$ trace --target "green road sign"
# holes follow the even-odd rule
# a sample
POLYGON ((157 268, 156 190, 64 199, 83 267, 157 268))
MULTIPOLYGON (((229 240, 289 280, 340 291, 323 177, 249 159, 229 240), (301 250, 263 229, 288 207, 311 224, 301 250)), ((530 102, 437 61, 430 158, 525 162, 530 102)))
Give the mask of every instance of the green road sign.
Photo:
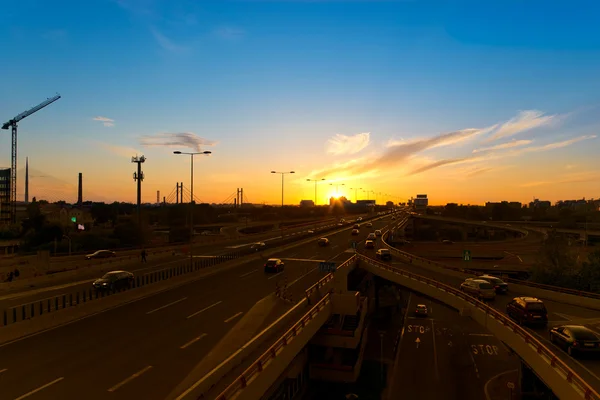
POLYGON ((471 251, 469 250, 463 250, 463 260, 466 261, 471 261, 471 251))

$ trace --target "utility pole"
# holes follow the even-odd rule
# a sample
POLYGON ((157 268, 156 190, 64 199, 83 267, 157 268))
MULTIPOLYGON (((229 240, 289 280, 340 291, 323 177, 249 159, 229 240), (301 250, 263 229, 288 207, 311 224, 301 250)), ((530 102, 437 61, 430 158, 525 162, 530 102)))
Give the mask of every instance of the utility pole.
POLYGON ((355 203, 357 203, 357 191, 359 190, 363 190, 363 188, 350 188, 350 190, 354 190, 355 192, 355 203))
POLYGON ((271 171, 272 174, 280 174, 281 176, 281 206, 283 209, 284 205, 284 175, 289 174, 294 174, 295 172, 296 171, 281 172, 275 171, 271 171))
POLYGON ((315 184, 315 206, 317 206, 317 183, 320 181, 325 181, 325 178, 318 179, 318 178, 316 179, 307 179, 308 182, 314 182, 315 184))
POLYGON ((142 182, 144 179, 144 174, 142 170, 142 164, 146 161, 146 157, 143 155, 139 157, 137 155, 132 157, 131 162, 137 164, 137 172, 134 172, 133 177, 134 181, 137 181, 137 206, 138 226, 141 227, 141 194, 142 182))

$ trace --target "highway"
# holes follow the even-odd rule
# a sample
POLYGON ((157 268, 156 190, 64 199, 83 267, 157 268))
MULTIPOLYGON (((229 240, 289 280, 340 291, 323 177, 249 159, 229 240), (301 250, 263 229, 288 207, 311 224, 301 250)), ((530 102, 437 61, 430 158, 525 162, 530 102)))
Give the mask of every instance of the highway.
MULTIPOLYGON (((577 324, 584 324, 600 334, 600 319, 598 311, 543 299, 549 313, 549 326, 572 323, 577 324)), ((554 346, 549 340, 548 331, 543 328, 529 328, 529 330, 549 348, 554 349, 556 354, 594 388, 600 391, 600 358, 583 358, 577 359, 569 357, 564 351, 554 346)), ((458 288, 464 279, 450 275, 443 269, 435 271, 400 261, 397 257, 393 259, 392 264, 407 271, 422 275, 449 285, 458 288)), ((509 287, 509 293, 505 295, 497 295, 495 300, 489 304, 504 313, 507 304, 513 297, 527 296, 527 292, 519 292, 514 290, 509 287)), ((464 275, 465 278, 473 276, 464 275)), ((368 252, 363 252, 368 255, 368 252)))
MULTIPOLYGON (((392 369, 386 399, 437 400, 475 400, 486 399, 485 386, 492 379, 509 379, 516 384, 517 370, 520 362, 516 356, 511 356, 507 348, 481 325, 467 317, 461 317, 455 309, 414 293, 409 296, 407 311, 401 331, 397 354, 392 369), (416 304, 426 304, 430 312, 427 317, 415 316, 416 304)), ((505 399, 509 391, 504 391, 500 398, 505 399)))
POLYGON ((359 236, 351 236, 349 230, 330 236, 331 245, 324 248, 318 247, 316 241, 273 255, 286 261, 286 270, 280 274, 265 275, 259 262, 247 263, 231 270, 106 311, 42 333, 0 346, 0 382, 11 382, 1 386, 0 399, 63 399, 163 399, 192 369, 255 302, 274 291, 277 283, 282 284, 286 279, 295 296, 299 296, 325 274, 318 271, 318 260, 342 262, 351 256, 349 249, 352 240, 364 241, 368 232, 385 227, 389 219, 373 222, 373 229, 363 228, 359 236))
MULTIPOLYGON (((20 285, 9 290, 0 291, 0 310, 7 309, 11 307, 26 305, 32 302, 42 301, 67 294, 89 289, 93 281, 109 271, 114 270, 126 270, 138 275, 170 267, 190 257, 180 252, 173 254, 168 253, 156 255, 151 254, 147 256, 148 263, 142 263, 140 257, 133 257, 125 261, 118 262, 118 258, 113 262, 99 264, 84 268, 80 268, 77 272, 52 274, 51 278, 45 277, 31 279, 26 282, 15 281, 15 285, 28 283, 24 286, 20 285)), ((224 246, 215 244, 209 247, 203 247, 195 250, 194 257, 198 259, 228 254, 256 242, 256 240, 245 238, 241 244, 233 245, 229 242, 224 246)), ((269 232, 270 236, 260 235, 268 247, 269 241, 281 238, 280 233, 269 232)), ((305 227, 291 231, 292 235, 306 232, 309 229, 305 227)), ((317 237, 319 230, 336 225, 329 223, 314 230, 317 237)), ((92 262, 81 261, 82 266, 92 262)))

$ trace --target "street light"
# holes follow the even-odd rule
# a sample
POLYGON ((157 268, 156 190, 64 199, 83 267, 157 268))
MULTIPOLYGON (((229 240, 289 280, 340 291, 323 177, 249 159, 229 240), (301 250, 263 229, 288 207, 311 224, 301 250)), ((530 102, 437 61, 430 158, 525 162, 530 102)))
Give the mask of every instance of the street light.
POLYGON ((355 192, 355 203, 357 203, 357 191, 359 190, 363 190, 363 188, 350 188, 350 190, 354 190, 355 192))
POLYGON ((194 201, 194 155, 209 155, 213 153, 211 151, 195 152, 188 152, 174 151, 173 153, 177 155, 190 155, 191 165, 190 203, 190 246, 189 250, 190 256, 190 262, 193 266, 193 252, 192 248, 193 246, 194 224, 194 207, 193 209, 194 201))
POLYGON ((344 183, 340 184, 333 184, 333 183, 329 185, 334 186, 336 186, 336 196, 340 197, 339 196, 339 186, 345 186, 345 184, 344 183))
POLYGON ((283 209, 284 203, 284 175, 287 174, 293 174, 296 172, 294 171, 285 172, 271 171, 272 174, 281 174, 281 205, 283 209))
POLYGON ((308 182, 314 182, 315 184, 315 207, 317 204, 317 183, 320 181, 325 181, 325 178, 318 179, 318 178, 316 179, 307 179, 308 182))

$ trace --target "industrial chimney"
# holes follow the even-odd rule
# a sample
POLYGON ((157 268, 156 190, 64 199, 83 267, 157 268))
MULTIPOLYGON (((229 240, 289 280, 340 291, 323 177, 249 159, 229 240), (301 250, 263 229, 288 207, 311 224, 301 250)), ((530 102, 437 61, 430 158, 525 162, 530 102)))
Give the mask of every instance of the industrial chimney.
POLYGON ((28 162, 28 157, 26 157, 26 161, 25 182, 25 203, 28 204, 29 202, 29 181, 28 162))
POLYGON ((78 206, 81 207, 82 205, 83 200, 82 191, 82 173, 79 173, 78 184, 78 206))

